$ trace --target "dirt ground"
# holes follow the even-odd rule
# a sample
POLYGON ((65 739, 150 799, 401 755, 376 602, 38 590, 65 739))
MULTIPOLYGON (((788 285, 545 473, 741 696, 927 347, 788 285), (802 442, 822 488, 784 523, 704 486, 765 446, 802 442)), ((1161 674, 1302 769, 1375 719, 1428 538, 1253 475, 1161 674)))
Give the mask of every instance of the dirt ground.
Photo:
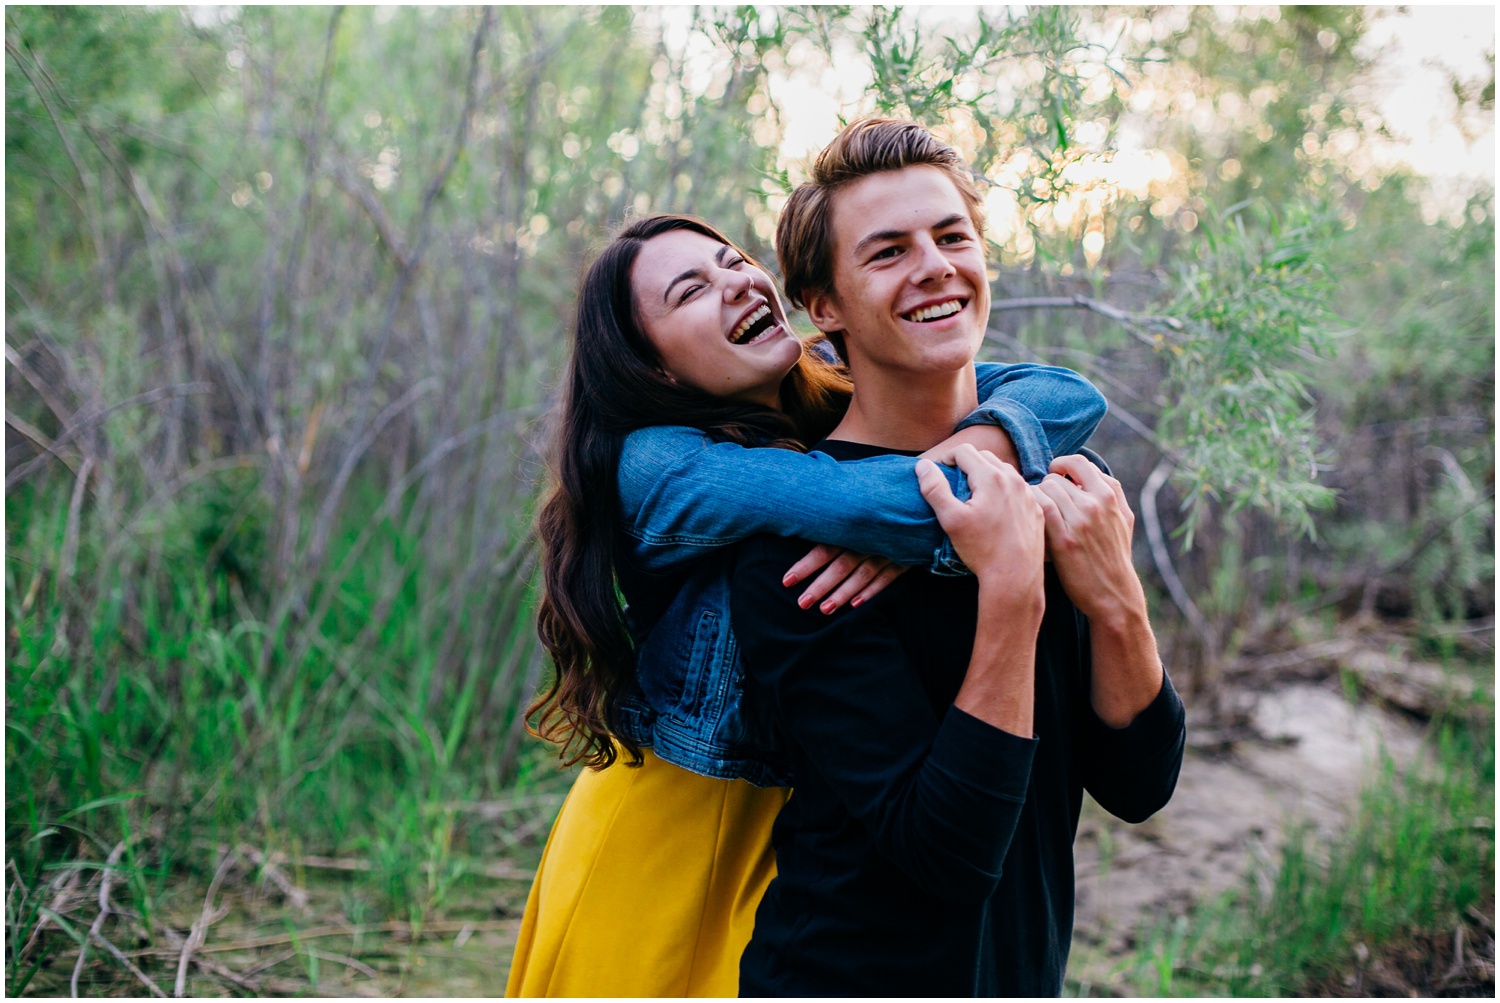
POLYGON ((1081 824, 1075 851, 1078 884, 1074 955, 1069 977, 1099 987, 1112 983, 1116 959, 1127 949, 1129 936, 1144 922, 1180 915, 1192 903, 1216 895, 1239 881, 1253 859, 1272 860, 1282 834, 1293 824, 1307 824, 1332 835, 1355 803, 1363 781, 1387 753, 1400 765, 1410 764, 1419 751, 1422 730, 1410 718, 1371 703, 1353 704, 1333 683, 1296 682, 1251 697, 1248 712, 1251 735, 1228 750, 1189 748, 1172 804, 1142 825, 1125 825, 1091 804, 1081 824))

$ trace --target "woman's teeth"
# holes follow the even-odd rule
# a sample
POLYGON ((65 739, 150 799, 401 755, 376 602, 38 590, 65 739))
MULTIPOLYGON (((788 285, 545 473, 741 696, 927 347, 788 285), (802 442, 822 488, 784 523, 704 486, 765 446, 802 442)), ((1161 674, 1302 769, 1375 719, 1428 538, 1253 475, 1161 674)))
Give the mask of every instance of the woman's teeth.
POLYGON ((732 333, 729 340, 735 345, 746 345, 759 340, 775 323, 768 305, 763 304, 741 322, 732 333))
POLYGON ((919 322, 924 322, 938 319, 949 316, 958 312, 963 308, 964 303, 960 298, 945 303, 921 309, 905 315, 906 319, 919 322))

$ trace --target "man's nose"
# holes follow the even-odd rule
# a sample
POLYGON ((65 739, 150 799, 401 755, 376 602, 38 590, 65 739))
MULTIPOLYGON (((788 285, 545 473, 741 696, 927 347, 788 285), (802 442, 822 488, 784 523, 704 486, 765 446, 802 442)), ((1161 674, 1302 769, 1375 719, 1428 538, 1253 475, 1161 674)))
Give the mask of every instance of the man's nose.
POLYGON ((916 283, 921 284, 934 279, 945 279, 955 274, 955 269, 940 247, 933 240, 924 238, 917 241, 913 249, 916 259, 912 280, 916 283))

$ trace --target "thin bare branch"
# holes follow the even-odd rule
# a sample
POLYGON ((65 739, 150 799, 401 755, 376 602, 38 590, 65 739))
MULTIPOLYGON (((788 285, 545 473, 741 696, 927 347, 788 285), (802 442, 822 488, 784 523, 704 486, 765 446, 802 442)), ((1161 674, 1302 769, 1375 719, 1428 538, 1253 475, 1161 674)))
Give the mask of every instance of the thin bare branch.
POLYGON ((41 452, 54 454, 76 475, 78 471, 78 464, 74 457, 57 454, 51 440, 37 428, 6 409, 4 413, 5 422, 39 447, 41 452))
MULTIPOLYGON (((235 972, 199 951, 192 956, 192 963, 211 975, 222 979, 256 996, 262 995, 264 991, 260 983, 247 976, 235 972)), ((183 935, 169 927, 158 924, 157 931, 165 940, 172 953, 180 950, 185 941, 183 935)))
POLYGON ((69 901, 83 872, 76 869, 71 869, 55 877, 50 884, 53 886, 54 894, 50 910, 43 907, 39 920, 32 930, 20 952, 20 957, 25 958, 35 945, 40 935, 51 921, 48 913, 59 914, 66 912, 69 906, 69 901))
POLYGON ((240 844, 236 851, 243 854, 260 869, 261 874, 279 890, 288 903, 299 910, 306 909, 309 903, 308 893, 293 882, 278 865, 282 859, 281 854, 267 855, 247 844, 240 844))
POLYGON ((1163 457, 1146 480, 1140 495, 1141 513, 1146 525, 1147 537, 1155 564, 1173 600, 1205 645, 1206 655, 1211 656, 1216 649, 1212 628, 1191 598, 1174 567, 1161 523, 1157 503, 1157 496, 1176 466, 1170 457, 1163 457))
POLYGON ((429 920, 417 926, 403 921, 392 921, 380 924, 356 926, 343 924, 310 928, 292 933, 262 936, 241 941, 205 946, 202 950, 206 952, 244 951, 330 937, 347 937, 361 934, 384 933, 410 938, 420 935, 457 933, 465 926, 472 926, 476 932, 514 929, 514 920, 477 921, 471 920, 429 920))
POLYGON ((161 998, 168 998, 166 994, 157 986, 155 982, 138 967, 117 947, 100 933, 91 930, 90 936, 145 986, 153 996, 161 998))
POLYGON ((437 198, 443 190, 467 142, 470 124, 475 108, 480 57, 485 40, 494 22, 494 8, 486 5, 483 9, 480 23, 473 37, 463 103, 460 112, 453 142, 443 163, 425 191, 415 230, 415 237, 412 243, 414 259, 419 262, 429 237, 428 226, 437 198))
POLYGON ((68 510, 68 515, 60 561, 60 577, 63 582, 72 578, 75 569, 83 496, 89 477, 95 466, 94 456, 86 456, 77 474, 68 510))
POLYGON ((304 949, 304 953, 312 957, 337 963, 360 972, 372 979, 378 979, 379 975, 375 970, 354 958, 345 955, 324 951, 309 947, 304 949))
POLYGON ((1162 337, 1179 333, 1183 326, 1176 318, 1155 315, 1135 314, 1104 302, 1080 295, 1060 297, 1037 297, 1008 299, 991 302, 991 313, 1019 310, 1052 309, 1084 309, 1117 322, 1138 340, 1153 347, 1160 347, 1162 337))
POLYGON ((209 886, 199 919, 194 923, 180 953, 174 991, 174 996, 181 999, 184 995, 188 963, 193 953, 205 943, 209 926, 227 913, 215 910, 213 903, 222 881, 230 866, 237 859, 238 853, 227 853, 223 857, 209 886))
POLYGON ((109 897, 114 868, 126 849, 126 843, 122 841, 111 850, 101 871, 101 883, 98 898, 99 911, 84 941, 80 946, 79 953, 70 982, 71 998, 79 998, 78 983, 87 958, 89 940, 97 937, 112 908, 109 897))
MULTIPOLYGON (((371 872, 377 869, 373 862, 359 859, 312 856, 289 858, 288 862, 300 867, 361 873, 371 872)), ((506 861, 471 869, 469 873, 476 874, 496 880, 532 881, 536 872, 513 866, 506 861)), ((423 869, 430 870, 432 865, 426 865, 423 869)))
POLYGON ((66 426, 74 413, 74 409, 65 404, 56 394, 51 386, 25 362, 18 352, 7 343, 5 347, 5 356, 7 361, 38 393, 57 419, 66 426))
POLYGON ((323 161, 336 185, 346 193, 374 224, 379 235, 381 245, 393 258, 398 268, 404 272, 414 268, 414 263, 411 254, 392 219, 374 193, 363 184, 342 156, 327 156, 323 161))
POLYGON ((49 457, 57 454, 56 450, 114 412, 131 406, 152 404, 179 396, 212 393, 213 385, 206 383, 188 383, 157 388, 131 397, 96 411, 74 422, 51 444, 51 448, 39 456, 18 468, 7 477, 5 486, 7 490, 23 480, 49 457))

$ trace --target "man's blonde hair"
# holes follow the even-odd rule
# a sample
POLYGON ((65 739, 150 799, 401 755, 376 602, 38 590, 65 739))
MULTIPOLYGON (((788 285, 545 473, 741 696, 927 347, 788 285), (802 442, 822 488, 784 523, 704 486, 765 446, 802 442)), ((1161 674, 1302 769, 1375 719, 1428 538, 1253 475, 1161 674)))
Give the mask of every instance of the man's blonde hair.
MULTIPOLYGON (((875 117, 850 124, 815 158, 810 178, 795 187, 778 221, 775 243, 787 296, 794 306, 805 307, 807 294, 833 294, 834 244, 832 222, 832 200, 840 189, 870 174, 926 165, 940 169, 950 178, 964 201, 978 233, 983 234, 984 221, 980 191, 958 152, 916 123, 875 117)), ((847 359, 840 331, 829 334, 828 338, 847 359)))

